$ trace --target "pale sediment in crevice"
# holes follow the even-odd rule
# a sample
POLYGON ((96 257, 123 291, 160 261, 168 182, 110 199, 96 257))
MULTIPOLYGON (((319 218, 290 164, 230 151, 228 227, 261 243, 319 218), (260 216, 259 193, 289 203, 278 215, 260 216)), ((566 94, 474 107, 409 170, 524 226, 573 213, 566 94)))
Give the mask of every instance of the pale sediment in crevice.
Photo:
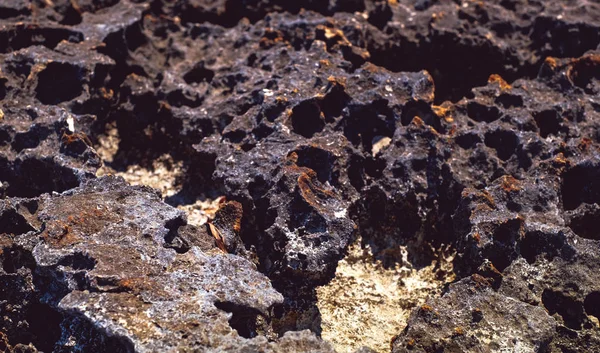
MULTIPOLYGON (((389 352, 392 337, 402 331, 406 325, 410 312, 416 307, 425 303, 427 298, 440 294, 444 284, 453 281, 455 277, 452 271, 452 255, 444 256, 421 269, 415 269, 405 260, 392 267, 386 269, 381 262, 373 257, 370 248, 361 248, 361 240, 359 239, 349 247, 347 255, 338 263, 335 278, 326 285, 317 288, 317 305, 321 314, 322 339, 331 342, 339 353, 351 352, 363 346, 369 347, 377 352, 389 352)), ((406 257, 406 249, 399 250, 406 257)))
MULTIPOLYGON (((106 134, 98 136, 98 143, 96 150, 103 160, 105 164, 97 171, 97 176, 110 175, 120 176, 131 185, 142 185, 147 186, 159 191, 164 199, 178 194, 181 190, 183 186, 182 181, 185 177, 185 169, 183 161, 176 161, 168 154, 164 154, 153 160, 150 167, 146 167, 138 164, 134 164, 128 165, 125 171, 117 171, 109 166, 118 150, 120 140, 118 131, 115 127, 107 130, 106 134)), ((213 198, 203 198, 197 199, 194 203, 177 205, 177 208, 185 212, 187 217, 188 224, 199 226, 204 224, 213 218, 220 204, 224 201, 224 196, 213 198)))

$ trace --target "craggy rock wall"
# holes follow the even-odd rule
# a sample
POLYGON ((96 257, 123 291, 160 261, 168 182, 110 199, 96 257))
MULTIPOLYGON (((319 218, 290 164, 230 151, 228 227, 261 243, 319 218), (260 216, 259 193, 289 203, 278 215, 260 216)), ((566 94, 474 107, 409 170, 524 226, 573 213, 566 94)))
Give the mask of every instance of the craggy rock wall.
POLYGON ((0 2, 0 351, 15 352, 334 352, 334 346, 321 339, 322 329, 316 288, 330 283, 350 244, 357 242, 373 254, 369 258, 389 268, 399 264, 419 270, 452 253, 452 274, 437 272, 453 281, 413 308, 407 323, 385 342, 390 352, 600 352, 600 4, 591 0, 462 0, 186 0, 16 0, 0 2), (164 164, 168 193, 126 183, 119 175, 136 168, 154 169, 164 164), (208 225, 192 222, 186 207, 219 198, 216 214, 208 225))

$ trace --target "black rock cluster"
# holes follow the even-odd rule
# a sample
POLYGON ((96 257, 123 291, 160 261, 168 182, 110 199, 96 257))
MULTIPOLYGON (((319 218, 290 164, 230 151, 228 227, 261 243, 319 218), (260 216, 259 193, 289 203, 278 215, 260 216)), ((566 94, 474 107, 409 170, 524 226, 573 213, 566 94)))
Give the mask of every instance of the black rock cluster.
POLYGON ((600 3, 588 0, 492 0, 488 1, 452 0, 152 0, 19 0, 0 3, 0 351, 14 352, 334 352, 329 344, 321 340, 315 288, 330 281, 349 244, 360 238, 385 265, 403 262, 397 247, 406 247, 411 266, 426 266, 449 248, 455 252, 454 268, 457 278, 444 292, 413 311, 406 328, 391 340, 391 352, 599 352, 600 344, 600 3), (179 193, 166 198, 148 187, 135 187, 114 176, 96 177, 103 163, 120 172, 133 165, 149 165, 164 153, 183 164, 185 172, 179 193), (207 228, 189 225, 183 212, 173 207, 222 194, 228 199, 207 228), (97 151, 103 137, 116 129, 120 139, 114 159, 105 162, 97 151))

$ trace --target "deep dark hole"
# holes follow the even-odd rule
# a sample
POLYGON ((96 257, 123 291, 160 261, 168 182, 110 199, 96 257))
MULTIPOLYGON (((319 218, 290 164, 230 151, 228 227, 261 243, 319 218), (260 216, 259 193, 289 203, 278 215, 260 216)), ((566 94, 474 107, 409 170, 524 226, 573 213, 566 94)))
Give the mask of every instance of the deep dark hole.
POLYGON ((17 235, 24 234, 28 232, 35 230, 27 221, 23 216, 19 214, 14 210, 5 210, 0 216, 0 234, 8 234, 17 235))
POLYGON ((296 150, 298 157, 297 165, 310 168, 316 172, 318 180, 323 183, 330 181, 331 183, 332 173, 331 166, 335 158, 331 153, 319 148, 308 146, 303 146, 296 150))
POLYGON ((294 132, 295 132, 307 138, 311 138, 314 134, 323 130, 325 123, 321 114, 321 109, 315 100, 307 100, 299 104, 292 109, 291 121, 294 132))
POLYGON ((393 137, 395 130, 395 114, 389 106, 387 101, 383 100, 375 100, 371 104, 363 105, 352 105, 348 107, 347 112, 344 110, 345 115, 342 126, 345 137, 352 143, 356 145, 362 145, 363 149, 370 154, 372 150, 374 138, 378 136, 393 137))
POLYGON ((7 18, 15 17, 26 14, 27 12, 29 12, 24 9, 23 10, 19 10, 11 8, 0 7, 0 19, 9 19, 7 18))
POLYGON ((467 113, 470 118, 476 121, 481 122, 485 122, 489 123, 498 120, 500 117, 500 112, 498 108, 494 106, 489 106, 481 104, 477 102, 469 102, 467 106, 467 113))
POLYGON ((439 104, 447 100, 456 102, 470 93, 472 88, 486 85, 490 74, 498 74, 506 80, 511 82, 520 77, 535 77, 537 66, 519 65, 518 60, 511 53, 505 52, 487 42, 465 43, 454 34, 445 33, 431 37, 421 42, 415 43, 401 37, 393 40, 401 43, 391 47, 385 46, 367 48, 371 54, 371 62, 395 72, 411 72, 426 70, 431 74, 435 83, 435 103, 439 104))
POLYGON ((2 100, 6 97, 7 89, 5 85, 6 80, 0 79, 0 100, 2 100))
POLYGON ((573 210, 583 203, 600 203, 600 167, 590 164, 583 164, 574 167, 565 173, 563 177, 561 190, 563 205, 566 210, 573 210))
POLYGON ((567 260, 571 259, 575 254, 575 250, 567 244, 565 236, 563 233, 553 234, 548 234, 536 231, 534 232, 528 232, 522 240, 520 246, 521 255, 528 263, 533 264, 539 255, 542 255, 550 261, 556 256, 560 256, 567 260))
POLYGON ((600 224, 600 210, 596 210, 592 211, 589 211, 582 214, 573 216, 570 221, 569 226, 578 236, 589 239, 596 240, 600 240, 600 228, 598 227, 600 224))
POLYGON ((65 11, 63 17, 63 18, 60 22, 61 24, 66 25, 70 25, 72 26, 81 23, 82 19, 81 13, 78 11, 72 6, 68 6, 65 11))
POLYGON ((495 101, 500 104, 505 108, 514 108, 523 106, 524 102, 523 103, 523 99, 521 96, 505 93, 503 93, 497 97, 495 101))
POLYGON ((216 302, 215 306, 219 309, 232 314, 231 318, 229 320, 230 327, 236 330, 240 336, 247 338, 252 338, 257 336, 257 318, 260 314, 257 310, 247 307, 242 306, 229 302, 216 302))
POLYGON ((82 93, 83 89, 82 83, 83 75, 81 69, 66 63, 51 62, 47 66, 38 76, 38 84, 36 88, 36 97, 42 104, 56 104, 74 99, 82 93))
POLYGON ((330 84, 330 87, 327 93, 323 99, 320 103, 320 107, 327 119, 328 118, 335 117, 340 115, 344 107, 351 101, 351 97, 345 92, 343 86, 336 84, 330 84))
POLYGON ((289 214, 291 215, 288 226, 292 231, 299 229, 308 233, 324 233, 327 229, 327 224, 324 218, 314 209, 298 196, 296 196, 290 206, 289 214))
POLYGON ((596 291, 587 295, 584 301, 584 307, 587 314, 595 317, 600 320, 600 292, 596 291))
POLYGON ((430 104, 422 101, 409 101, 404 107, 402 111, 401 120, 402 125, 406 126, 406 125, 410 124, 413 119, 418 116, 424 123, 432 127, 437 131, 441 133, 445 132, 442 128, 439 118, 432 110, 430 104))
POLYGON ((172 248, 178 253, 186 253, 191 248, 189 244, 181 239, 179 235, 179 229, 187 223, 182 218, 176 218, 166 222, 165 226, 168 230, 168 232, 165 236, 165 247, 172 248))
POLYGON ((35 197, 45 192, 53 192, 51 191, 61 192, 75 187, 79 185, 79 178, 72 169, 55 164, 55 161, 51 159, 26 159, 15 165, 13 173, 8 177, 9 186, 6 192, 8 196, 21 197, 35 197))
POLYGON ((46 28, 34 26, 23 26, 11 31, 0 31, 0 53, 7 53, 31 46, 36 45, 42 45, 52 49, 56 47, 58 43, 64 40, 71 42, 78 43, 83 40, 83 34, 81 33, 62 28, 46 28))
POLYGON ((573 298, 562 293, 553 291, 549 289, 545 289, 542 294, 542 303, 551 315, 557 313, 562 317, 565 324, 568 327, 575 330, 581 330, 585 317, 582 303, 578 302, 573 298))
POLYGON ((582 23, 573 23, 557 21, 552 16, 538 16, 535 22, 533 30, 530 36, 533 41, 533 49, 538 51, 540 57, 544 58, 548 56, 557 57, 578 57, 582 55, 587 51, 596 48, 600 43, 600 34, 597 29, 590 25, 582 23))
POLYGON ((518 145, 518 138, 516 134, 512 131, 500 130, 495 130, 497 131, 486 133, 485 136, 485 143, 487 146, 495 149, 499 158, 504 161, 508 160, 515 152, 518 145))
POLYGON ((52 132, 49 128, 42 126, 33 125, 29 131, 21 133, 16 134, 13 141, 12 146, 15 151, 19 152, 27 148, 34 148, 38 146, 40 142, 46 139, 52 132))
POLYGON ((477 135, 473 133, 466 133, 466 134, 455 137, 455 141, 461 148, 466 149, 470 149, 475 148, 477 144, 481 142, 481 138, 477 135))
POLYGON ((2 264, 3 270, 7 273, 16 273, 18 269, 22 268, 26 268, 33 269, 36 267, 36 262, 31 252, 16 246, 9 248, 3 248, 3 255, 2 264))
MULTIPOLYGON (((27 313, 27 322, 29 326, 29 331, 32 335, 31 342, 39 351, 48 352, 53 352, 55 344, 60 338, 61 336, 60 324, 63 318, 62 315, 48 305, 39 303, 35 303, 28 308, 27 313)), ((30 342, 22 342, 26 344, 30 342)))
POLYGON ((208 153, 197 153, 183 154, 184 162, 184 167, 185 173, 181 180, 181 190, 176 194, 165 198, 165 202, 174 207, 181 205, 194 204, 198 198, 209 198, 214 199, 225 194, 224 188, 222 180, 214 180, 212 176, 216 168, 216 155, 208 153))
MULTIPOLYGON (((403 261, 399 253, 394 250, 402 246, 422 243, 415 238, 422 226, 414 194, 409 194, 405 199, 389 198, 381 188, 374 186, 366 190, 362 199, 353 206, 350 212, 350 217, 359 227, 362 237, 363 246, 370 245, 375 258, 382 261, 383 266, 387 268, 392 267, 403 261)), ((430 255, 425 246, 421 249, 409 249, 409 254, 415 254, 418 256, 409 256, 408 261, 416 267, 431 263, 430 255)))
POLYGON ((184 80, 189 84, 196 83, 206 82, 210 83, 215 75, 214 71, 205 68, 204 62, 199 62, 188 72, 183 76, 184 80))
POLYGON ((233 143, 240 143, 246 136, 246 135, 245 131, 241 130, 236 130, 234 131, 230 131, 226 133, 223 134, 223 137, 227 139, 229 141, 233 143))
POLYGON ((575 85, 583 89, 587 89, 589 84, 594 80, 600 80, 600 75, 599 64, 591 59, 581 59, 575 66, 573 72, 573 80, 575 85))
POLYGON ((554 110, 546 110, 538 113, 534 113, 534 118, 537 125, 540 131, 540 135, 545 138, 549 135, 556 135, 560 132, 562 118, 558 112, 554 110))

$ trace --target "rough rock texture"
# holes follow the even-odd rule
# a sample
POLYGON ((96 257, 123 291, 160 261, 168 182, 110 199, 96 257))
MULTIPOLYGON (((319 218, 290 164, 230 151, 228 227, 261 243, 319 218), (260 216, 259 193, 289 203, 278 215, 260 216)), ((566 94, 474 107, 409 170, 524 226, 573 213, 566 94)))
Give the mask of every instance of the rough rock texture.
MULTIPOLYGON (((30 320, 45 310, 57 319, 53 334, 61 333, 56 344, 37 348, 63 352, 78 351, 138 351, 142 352, 211 349, 218 351, 235 351, 245 346, 271 351, 282 349, 277 343, 268 343, 264 336, 249 340, 240 335, 254 336, 258 316, 265 317, 272 305, 284 299, 273 289, 265 276, 257 272, 253 264, 240 257, 223 253, 214 245, 214 239, 205 232, 199 232, 188 250, 176 252, 166 244, 181 235, 182 212, 161 202, 157 194, 150 189, 129 186, 120 179, 104 177, 58 195, 44 195, 37 199, 4 202, 3 216, 12 215, 12 221, 20 222, 21 230, 4 241, 3 282, 7 297, 22 297, 29 307, 23 308, 6 303, 3 307, 5 328, 10 333, 24 323, 22 314, 30 320), (23 279, 28 286, 16 286, 23 279)), ((324 343, 312 342, 304 333, 282 339, 282 346, 298 339, 309 348, 328 350, 324 343)), ((33 336, 43 334, 45 324, 40 327, 31 327, 41 332, 28 332, 33 336)))
POLYGON ((175 0, 41 0, 5 2, 0 8, 0 349, 19 352, 170 351, 334 352, 320 337, 322 320, 317 301, 317 287, 329 284, 349 245, 358 240, 373 253, 369 259, 389 269, 402 266, 414 272, 442 262, 452 252, 454 274, 436 268, 439 277, 457 279, 443 291, 432 290, 427 305, 412 297, 405 309, 414 312, 392 340, 392 352, 600 352, 599 210, 600 206, 600 5, 594 1, 308 0, 175 0), (226 197, 209 225, 193 224, 181 210, 226 197), (132 174, 140 169, 159 176, 152 181, 164 194, 104 174, 132 174))

